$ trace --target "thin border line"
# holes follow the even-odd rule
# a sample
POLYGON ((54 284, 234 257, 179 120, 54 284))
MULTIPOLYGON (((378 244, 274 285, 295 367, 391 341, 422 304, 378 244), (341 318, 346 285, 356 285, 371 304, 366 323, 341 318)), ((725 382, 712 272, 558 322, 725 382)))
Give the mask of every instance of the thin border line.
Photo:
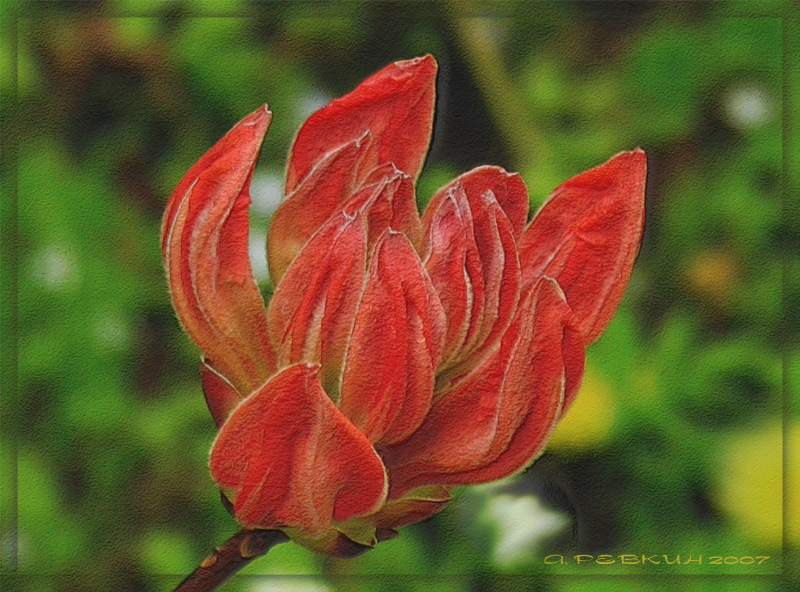
MULTIPOLYGON (((791 249, 783 251, 782 262, 781 293, 782 311, 781 325, 782 365, 783 374, 782 381, 783 394, 782 417, 782 557, 783 574, 788 575, 790 570, 789 563, 789 546, 787 527, 789 516, 789 480, 787 476, 789 472, 789 438, 791 411, 790 392, 790 342, 791 338, 787 315, 789 308, 788 298, 790 290, 788 284, 791 262, 791 249)), ((791 75, 790 26, 791 16, 784 16, 782 20, 782 155, 781 163, 782 171, 782 182, 781 186, 783 221, 791 220, 789 200, 790 184, 790 174, 788 158, 790 151, 791 110, 790 83, 791 75)))
POLYGON ((18 444, 15 427, 7 431, 7 425, 18 426, 18 341, 17 337, 18 285, 18 201, 18 121, 15 116, 18 110, 18 17, 14 15, 8 26, 3 26, 1 31, 11 37, 12 52, 11 81, 12 86, 2 123, 3 149, 0 156, 8 176, 4 184, 3 191, 8 191, 12 197, 9 201, 8 220, 2 220, 2 265, 3 283, 8 292, 5 296, 11 309, 2 328, 2 378, 3 414, 1 420, 0 438, 4 445, 10 448, 12 474, 7 476, 6 486, 11 490, 8 512, 9 516, 8 532, 4 533, 2 540, 3 548, 0 558, 0 574, 17 574, 18 564, 18 444))
MULTIPOLYGON (((789 363, 789 348, 787 343, 782 352, 782 397, 782 453, 783 484, 782 491, 782 574, 586 574, 543 572, 524 574, 502 574, 494 572, 479 572, 467 574, 398 574, 394 573, 346 575, 316 574, 237 574, 234 578, 313 578, 331 581, 380 577, 424 578, 435 577, 459 578, 488 577, 502 579, 512 579, 548 576, 587 578, 698 578, 734 577, 739 578, 781 578, 787 574, 787 493, 788 444, 787 439, 790 412, 788 367, 789 363)), ((37 0, 25 5, 12 17, 11 30, 13 51, 11 108, 4 122, 4 139, 9 140, 3 151, 3 160, 11 164, 7 186, 12 187, 13 199, 10 208, 12 240, 18 237, 18 133, 16 115, 18 107, 18 51, 20 39, 18 31, 20 20, 39 16, 58 6, 92 7, 83 13, 59 14, 57 19, 84 18, 118 19, 135 18, 163 18, 163 12, 149 7, 141 12, 108 10, 102 2, 56 2, 52 0, 37 0)), ((782 74, 782 201, 784 216, 788 207, 789 181, 789 165, 786 159, 790 149, 790 51, 790 20, 783 9, 745 14, 734 10, 732 14, 720 14, 718 18, 781 18, 782 74)), ((12 247, 4 257, 10 265, 13 288, 9 301, 13 308, 10 327, 3 327, 4 331, 11 332, 12 352, 3 352, 3 357, 10 356, 4 365, 3 396, 7 397, 11 392, 11 413, 5 413, 4 421, 17 416, 18 359, 17 321, 18 253, 12 247), (6 365, 11 366, 11 379, 6 377, 6 365)), ((3 576, 14 576, 54 578, 63 574, 18 573, 18 483, 17 479, 18 457, 18 443, 14 434, 9 440, 13 455, 12 465, 14 473, 10 478, 13 493, 11 507, 12 512, 13 550, 11 557, 12 571, 0 565, 3 576)), ((477 2, 466 7, 462 13, 466 17, 513 18, 513 14, 497 11, 498 5, 477 2)), ((245 18, 249 16, 248 4, 238 4, 233 11, 211 12, 185 18, 245 18)), ((302 4, 330 10, 334 7, 346 14, 351 14, 346 8, 363 3, 347 1, 335 4, 310 0, 294 0, 293 4, 302 4)), ((788 292, 787 277, 790 263, 788 254, 783 257, 781 288, 782 292, 783 324, 785 329, 788 292)), ((182 578, 186 574, 143 574, 147 577, 169 579, 182 578)), ((3 248, 11 241, 8 231, 4 229, 3 248)), ((405 3, 427 5, 423 0, 407 1, 405 3)), ((399 4, 403 3, 387 1, 383 4, 399 4)), ((279 3, 265 2, 273 5, 278 9, 279 3)), ((666 1, 659 4, 670 4, 674 2, 666 1)))

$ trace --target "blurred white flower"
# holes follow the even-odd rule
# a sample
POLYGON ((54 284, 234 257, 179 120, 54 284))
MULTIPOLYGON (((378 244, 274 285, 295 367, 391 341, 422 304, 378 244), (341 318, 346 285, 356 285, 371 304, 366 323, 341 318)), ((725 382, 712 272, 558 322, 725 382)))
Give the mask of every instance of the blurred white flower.
POLYGON ((49 245, 34 256, 30 265, 30 274, 33 280, 45 289, 52 291, 58 291, 73 285, 78 280, 78 268, 76 260, 70 250, 60 245, 49 245))
POLYGON ((249 237, 248 249, 252 270, 255 278, 258 283, 263 283, 269 278, 269 274, 266 250, 266 233, 262 230, 251 227, 249 237))
POLYGON ((731 88, 724 99, 724 105, 726 116, 735 127, 742 129, 751 129, 756 128, 766 123, 772 111, 771 101, 766 91, 761 87, 751 84, 747 84, 731 88))
POLYGON ((95 320, 93 330, 94 339, 99 348, 103 350, 112 351, 121 350, 129 343, 131 332, 127 319, 118 314, 110 314, 95 320))
POLYGON ((499 564, 508 566, 537 552, 540 545, 545 539, 559 532, 567 526, 568 521, 564 515, 544 507, 536 497, 529 495, 498 494, 489 500, 484 511, 486 516, 497 524, 497 539, 493 554, 494 561, 499 564))
POLYGON ((297 114, 300 121, 305 121, 309 116, 329 103, 333 99, 330 95, 319 89, 311 89, 310 91, 301 96, 297 104, 297 114))
POLYGON ((270 215, 276 210, 282 199, 283 193, 283 183, 282 179, 279 175, 272 173, 256 172, 253 176, 250 187, 250 193, 252 200, 252 207, 255 212, 266 216, 270 215))

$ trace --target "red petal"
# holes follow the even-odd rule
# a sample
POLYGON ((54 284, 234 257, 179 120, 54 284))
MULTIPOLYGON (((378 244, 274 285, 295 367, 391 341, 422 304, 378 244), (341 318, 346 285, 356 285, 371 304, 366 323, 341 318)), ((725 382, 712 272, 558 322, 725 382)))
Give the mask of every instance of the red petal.
POLYGON ((405 439, 419 427, 429 409, 434 383, 434 370, 440 358, 445 321, 441 306, 414 248, 403 234, 390 231, 382 236, 377 245, 356 319, 344 369, 340 409, 375 445, 388 445, 405 439))
POLYGON ((527 465, 541 450, 557 420, 563 403, 564 367, 561 354, 565 320, 569 310, 557 285, 551 280, 542 280, 523 300, 516 318, 504 336, 497 350, 467 377, 437 399, 423 425, 411 438, 384 452, 384 458, 390 473, 390 498, 395 498, 416 487, 429 484, 464 484, 491 481, 511 474, 527 465))
POLYGON ((570 179, 557 188, 534 217, 520 244, 520 254, 525 282, 534 282, 544 274, 555 278, 562 287, 574 312, 573 321, 583 334, 586 344, 594 342, 610 321, 624 293, 640 243, 644 220, 644 194, 646 171, 646 154, 640 149, 619 154, 605 163, 570 179))
POLYGON ((271 277, 276 284, 280 281, 287 268, 312 235, 349 199, 357 188, 358 180, 363 174, 359 175, 360 166, 372 141, 370 135, 366 134, 347 143, 324 155, 316 164, 308 176, 289 194, 273 216, 269 230, 267 250, 271 277))
POLYGON ((212 416, 218 428, 222 425, 236 406, 241 403, 242 399, 241 395, 237 392, 227 379, 220 374, 203 359, 201 370, 201 378, 202 386, 207 405, 212 416))
POLYGON ((501 336, 511 322, 519 299, 521 272, 512 228, 507 218, 490 192, 479 196, 467 194, 473 217, 475 245, 480 257, 484 283, 483 306, 480 326, 476 328, 474 341, 470 345, 474 348, 471 359, 476 359, 501 336))
POLYGON ((231 380, 239 391, 247 393, 264 382, 274 369, 274 356, 268 344, 264 304, 251 270, 248 252, 248 228, 249 184, 271 113, 264 107, 241 121, 187 173, 170 198, 164 218, 162 242, 165 266, 174 306, 183 325, 192 338, 219 371, 231 380))
POLYGON ((366 163, 366 172, 380 164, 391 162, 415 179, 419 174, 431 136, 435 91, 436 63, 433 57, 429 56, 394 63, 384 68, 364 81, 352 92, 334 101, 312 115, 301 128, 292 147, 287 174, 286 191, 291 192, 327 153, 371 131, 373 140, 366 163))
POLYGON ((462 186, 456 184, 448 191, 436 213, 429 218, 427 235, 431 248, 426 267, 448 315, 448 339, 446 344, 445 365, 441 371, 440 384, 458 377, 473 365, 500 337, 510 323, 518 302, 521 276, 512 227, 491 191, 480 194, 467 194, 462 186))
POLYGON ((271 300, 267 313, 270 337, 277 353, 279 367, 301 361, 322 364, 322 384, 333 397, 338 395, 340 375, 347 343, 350 336, 363 285, 366 261, 366 238, 361 216, 350 217, 341 212, 329 220, 309 242, 289 268, 271 300))
POLYGON ((465 270, 469 262, 470 268, 475 269, 475 253, 468 255, 466 235, 472 222, 463 218, 470 213, 460 208, 454 194, 443 200, 432 219, 426 232, 431 246, 431 252, 425 263, 427 271, 440 298, 447 321, 443 358, 447 360, 460 349, 464 342, 472 315, 474 298, 470 276, 465 270))
POLYGON ((564 402, 561 416, 568 410, 575 398, 579 389, 583 377, 585 362, 585 346, 581 332, 570 324, 565 327, 562 354, 564 362, 565 372, 565 385, 564 402))
POLYGON ((347 201, 344 210, 349 214, 354 215, 356 211, 362 211, 367 224, 368 242, 369 251, 380 236, 389 228, 399 231, 406 235, 416 247, 420 242, 422 235, 422 226, 416 206, 413 179, 395 167, 391 162, 377 168, 370 174, 363 187, 347 201))
POLYGON ((463 187, 467 195, 479 197, 483 196, 487 191, 491 191, 508 218, 514 230, 514 235, 517 240, 522 236, 526 225, 529 208, 529 201, 528 192, 524 182, 518 173, 509 173, 502 168, 497 166, 483 165, 463 174, 438 191, 432 198, 427 207, 423 219, 427 221, 434 214, 440 203, 445 197, 450 189, 459 184, 463 187))
POLYGON ((201 174, 215 164, 220 158, 228 156, 232 153, 238 154, 243 161, 248 160, 253 150, 257 153, 270 122, 272 114, 266 105, 249 115, 239 122, 195 163, 186 173, 173 192, 168 202, 162 222, 162 235, 161 240, 162 252, 166 251, 169 231, 174 221, 178 208, 189 190, 201 174))
POLYGON ((317 369, 304 363, 285 368, 239 406, 221 428, 211 452, 210 467, 213 478, 221 488, 232 492, 236 518, 244 527, 275 528, 294 526, 302 528, 312 536, 324 533, 333 521, 341 521, 373 512, 383 503, 386 493, 385 471, 380 459, 365 437, 338 410, 317 381, 317 369))

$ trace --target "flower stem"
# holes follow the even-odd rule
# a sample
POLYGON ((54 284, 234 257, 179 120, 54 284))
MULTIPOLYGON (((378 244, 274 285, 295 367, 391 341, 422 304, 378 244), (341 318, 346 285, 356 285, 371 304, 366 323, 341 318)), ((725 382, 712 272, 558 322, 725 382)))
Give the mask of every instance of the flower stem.
POLYGON ((490 19, 479 17, 454 17, 452 23, 457 38, 477 83, 487 102, 496 125, 511 149, 514 156, 520 160, 519 165, 529 166, 538 162, 542 157, 540 152, 545 146, 530 118, 528 110, 519 94, 517 86, 506 69, 496 37, 499 32, 492 30, 497 24, 490 19))
MULTIPOLYGON (((553 160, 552 154, 530 114, 529 109, 520 93, 519 84, 507 69, 500 47, 498 24, 497 20, 474 16, 454 16, 450 21, 456 38, 475 80, 485 99, 494 122, 515 161, 510 164, 525 171, 544 166, 553 160)), ((531 195, 547 195, 552 188, 547 186, 538 187, 539 179, 532 174, 528 180, 531 195)), ((454 15, 460 14, 457 10, 453 10, 454 15)))
POLYGON ((215 548, 213 552, 203 560, 199 567, 182 581, 176 588, 174 592, 207 592, 212 591, 254 559, 265 554, 275 545, 290 540, 281 530, 243 529, 234 535, 220 547, 215 548))

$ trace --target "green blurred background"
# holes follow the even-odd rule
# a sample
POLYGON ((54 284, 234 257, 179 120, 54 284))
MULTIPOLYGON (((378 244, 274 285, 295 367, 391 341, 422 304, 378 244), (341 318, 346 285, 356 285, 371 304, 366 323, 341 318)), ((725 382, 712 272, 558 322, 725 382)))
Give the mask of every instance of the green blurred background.
MULTIPOLYGON (((732 3, 276 3, 146 2, 124 0, 81 4, 31 2, 2 4, 3 228, 3 359, 0 548, 6 590, 169 590, 236 530, 207 472, 207 453, 215 433, 199 385, 198 353, 180 329, 170 304, 159 253, 159 221, 167 196, 190 165, 237 121, 267 101, 275 114, 254 180, 251 239, 255 269, 268 292, 263 250, 270 214, 280 193, 287 149, 304 117, 393 60, 431 53, 440 61, 434 141, 417 191, 421 206, 442 183, 476 165, 495 164, 523 173, 535 209, 560 182, 626 149, 641 145, 649 155, 645 236, 627 294, 607 333, 588 350, 587 374, 581 393, 542 458, 524 474, 499 484, 458 490, 448 510, 355 560, 329 560, 291 544, 281 545, 242 572, 283 577, 237 576, 223 590, 371 590, 647 590, 656 574, 669 588, 773 590, 789 584, 763 574, 780 574, 783 554, 800 546, 798 462, 800 416, 782 396, 783 384, 800 380, 796 309, 782 306, 782 258, 797 266, 797 232, 781 202, 796 191, 785 176, 784 99, 800 78, 785 61, 797 36, 788 25, 790 2, 732 3), (619 554, 658 556, 659 565, 622 565, 619 554), (615 564, 574 563, 574 554, 613 555, 615 564), (739 574, 726 580, 684 577, 692 574, 739 574), (544 562, 548 555, 565 555, 566 564, 544 562), (796 454, 783 461, 782 438, 796 454), (784 461, 787 512, 783 521, 784 461)), ((798 286, 786 278, 784 301, 798 302, 798 286)))

